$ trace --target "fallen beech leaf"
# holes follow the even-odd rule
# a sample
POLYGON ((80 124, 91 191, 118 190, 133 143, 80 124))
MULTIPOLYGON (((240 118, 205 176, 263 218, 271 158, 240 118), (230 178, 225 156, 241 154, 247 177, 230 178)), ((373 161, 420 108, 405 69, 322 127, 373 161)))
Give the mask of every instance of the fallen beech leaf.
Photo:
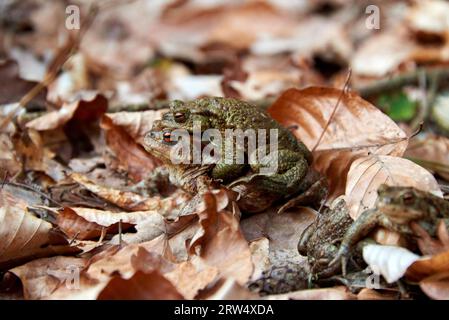
MULTIPOLYGON (((37 85, 37 82, 29 81, 24 80, 20 78, 19 73, 19 67, 16 62, 10 60, 0 63, 0 77, 2 80, 2 85, 0 89, 0 105, 18 102, 23 96, 35 86, 37 85)), ((33 101, 35 103, 42 105, 44 105, 45 101, 46 93, 46 89, 41 91, 33 101)))
POLYGON ((252 273, 253 269, 249 247, 238 226, 238 221, 229 213, 221 212, 218 217, 218 223, 221 224, 215 236, 202 246, 201 251, 201 256, 207 264, 217 267, 223 277, 231 277, 235 279, 241 284, 247 283, 252 273))
POLYGON ((430 135, 422 139, 416 138, 411 141, 404 155, 407 158, 421 165, 431 171, 436 173, 449 181, 449 139, 442 136, 430 135))
POLYGON ((314 210, 307 208, 299 208, 295 211, 289 211, 279 215, 275 209, 265 212, 257 214, 245 219, 241 223, 241 227, 245 236, 248 241, 253 241, 265 237, 269 239, 269 267, 274 266, 281 266, 288 263, 307 266, 307 259, 299 254, 297 248, 298 243, 303 231, 314 221, 316 214, 314 210))
POLYGON ((270 268, 269 249, 269 239, 264 237, 259 239, 255 240, 250 243, 250 248, 252 256, 252 260, 254 267, 253 273, 251 277, 251 281, 254 281, 260 278, 265 270, 267 270, 270 268))
POLYGON ((184 298, 176 289, 170 281, 157 271, 153 271, 147 274, 139 271, 130 278, 128 279, 124 279, 118 276, 112 278, 104 289, 98 294, 98 300, 179 300, 184 298))
POLYGON ((449 251, 447 251, 430 257, 425 257, 415 262, 408 268, 406 276, 412 281, 416 281, 417 282, 431 275, 449 271, 449 251))
MULTIPOLYGON (((162 114, 168 110, 147 110, 149 111, 137 112, 123 112, 111 113, 105 114, 104 118, 108 118, 113 125, 123 128, 130 137, 136 141, 141 144, 146 133, 151 130, 154 121, 160 119, 162 114)), ((105 119, 102 121, 106 121, 105 119)))
POLYGON ((77 249, 69 246, 65 240, 61 236, 57 237, 57 234, 53 232, 53 227, 50 223, 36 217, 25 209, 11 204, 5 204, 3 198, 1 201, 3 206, 0 209, 0 269, 14 266, 21 262, 25 262, 30 259, 78 251, 77 249))
POLYGON ((186 196, 169 197, 165 198, 156 197, 148 198, 132 192, 118 190, 96 184, 83 175, 75 173, 71 173, 70 177, 93 193, 106 200, 126 210, 135 211, 142 211, 155 210, 164 215, 163 213, 168 213, 179 206, 179 205, 187 200, 186 196))
POLYGON ((22 167, 22 166, 15 150, 13 143, 9 134, 3 133, 5 134, 0 134, 0 166, 1 170, 0 174, 4 176, 7 172, 10 176, 14 176, 22 167))
POLYGON ((192 238, 189 248, 190 254, 198 254, 207 264, 218 268, 221 276, 234 278, 241 284, 246 283, 253 272, 253 268, 249 246, 240 229, 238 218, 229 211, 223 210, 227 205, 229 201, 227 194, 223 189, 215 193, 210 192, 203 195, 203 210, 198 213, 200 218, 199 223, 201 227, 192 238))
POLYGON ((411 28, 412 28, 416 31, 424 32, 434 34, 440 34, 444 35, 449 29, 449 21, 445 13, 449 11, 449 5, 446 1, 434 0, 433 1, 417 2, 412 6, 408 13, 407 18, 407 22, 411 28))
POLYGON ((150 44, 148 40, 149 36, 149 29, 159 15, 161 10, 165 7, 166 2, 162 2, 152 1, 150 2, 138 0, 118 6, 109 6, 106 11, 101 9, 92 25, 86 33, 80 46, 80 50, 86 57, 92 68, 97 68, 107 69, 107 74, 114 75, 114 77, 123 78, 124 76, 133 77, 136 69, 142 67, 146 62, 150 61, 154 54, 154 49, 150 44))
POLYGON ((59 110, 50 112, 42 116, 27 123, 25 127, 41 131, 50 130, 58 128, 62 126, 71 120, 75 120, 83 122, 89 122, 98 119, 102 114, 106 112, 108 103, 107 99, 102 95, 95 92, 86 92, 80 98, 73 102, 64 104, 59 110))
POLYGON ((351 65, 353 72, 357 75, 369 77, 381 77, 386 75, 391 72, 396 71, 401 64, 411 59, 417 47, 410 38, 406 29, 404 28, 400 28, 375 35, 367 39, 356 52, 352 58, 351 65))
POLYGON ((105 131, 107 144, 110 150, 112 150, 118 161, 120 167, 130 175, 137 182, 145 178, 149 172, 150 172, 156 167, 160 165, 160 161, 144 150, 144 148, 137 142, 132 137, 126 130, 125 128, 129 129, 129 125, 124 128, 114 123, 112 118, 108 115, 107 115, 102 118, 101 124, 101 128, 105 131))
POLYGON ((77 278, 80 274, 86 263, 86 260, 81 258, 58 256, 59 257, 46 258, 35 260, 19 267, 9 270, 19 277, 22 283, 24 290, 24 298, 30 300, 43 299, 49 296, 60 285, 64 285, 69 286, 75 289, 77 278))
POLYGON ((348 175, 346 187, 346 197, 347 203, 350 209, 350 215, 355 220, 361 213, 367 209, 373 208, 377 197, 377 191, 380 185, 384 184, 396 186, 408 186, 417 188, 421 190, 429 192, 442 197, 442 193, 438 183, 434 177, 427 170, 408 160, 402 158, 396 157, 375 155, 357 159, 351 166, 348 175))
POLYGON ((351 300, 356 299, 356 296, 351 293, 346 287, 342 286, 339 286, 331 288, 312 289, 296 291, 284 294, 273 295, 269 295, 263 298, 265 299, 270 300, 351 300))
POLYGON ((102 233, 104 229, 106 235, 106 228, 103 227, 94 222, 90 222, 76 214, 72 209, 68 208, 64 208, 64 210, 58 214, 56 223, 63 232, 71 239, 78 239, 82 240, 98 238, 102 233))
POLYGON ((420 287, 425 294, 432 299, 441 300, 449 300, 449 272, 445 272, 443 273, 439 273, 424 279, 420 283, 420 287))
POLYGON ((353 93, 342 94, 341 90, 331 88, 311 87, 304 90, 290 89, 284 92, 268 110, 271 116, 286 127, 298 126, 294 133, 297 138, 304 142, 311 151, 319 140, 341 96, 341 100, 335 114, 314 153, 314 167, 320 172, 327 176, 331 187, 331 200, 342 193, 346 184, 346 175, 353 161, 361 157, 372 154, 383 155, 401 156, 407 147, 407 136, 393 121, 374 106, 353 93))
POLYGON ((88 239, 92 239, 100 236, 104 229, 104 233, 118 233, 119 223, 122 222, 122 231, 125 232, 131 226, 146 222, 150 220, 155 226, 155 221, 159 222, 159 225, 163 225, 163 217, 154 211, 119 212, 113 212, 87 208, 66 208, 58 214, 57 221, 56 223, 61 229, 65 233, 70 237, 83 240, 88 239))
POLYGON ((198 257, 193 256, 189 261, 183 262, 177 265, 174 270, 163 275, 177 288, 177 290, 187 299, 193 299, 199 291, 203 289, 215 280, 219 273, 218 268, 209 266, 198 257))
POLYGON ((252 2, 239 5, 229 6, 218 6, 203 10, 196 8, 175 11, 162 17, 149 31, 150 38, 164 55, 186 58, 190 60, 204 60, 203 54, 198 49, 204 45, 217 43, 240 49, 248 48, 257 39, 257 35, 262 33, 267 36, 280 36, 290 34, 296 23, 289 15, 279 12, 267 3, 261 2, 252 2))
POLYGON ((363 249, 363 257, 366 263, 368 264, 375 274, 380 274, 385 278, 388 283, 392 283, 400 279, 405 274, 407 270, 414 262, 420 260, 419 256, 402 247, 375 245, 365 245, 363 249))
POLYGON ((233 279, 225 279, 223 278, 218 281, 211 287, 204 290, 197 298, 201 300, 205 299, 210 300, 254 300, 261 298, 255 293, 251 292, 245 287, 240 284, 233 279))
POLYGON ((221 75, 185 75, 183 76, 172 77, 172 94, 170 94, 170 99, 179 99, 190 100, 198 98, 202 96, 223 96, 221 85, 223 78, 221 75))
POLYGON ((363 288, 357 295, 357 299, 360 300, 397 300, 398 298, 398 293, 394 292, 387 292, 389 291, 384 292, 380 292, 373 289, 365 288, 363 288))

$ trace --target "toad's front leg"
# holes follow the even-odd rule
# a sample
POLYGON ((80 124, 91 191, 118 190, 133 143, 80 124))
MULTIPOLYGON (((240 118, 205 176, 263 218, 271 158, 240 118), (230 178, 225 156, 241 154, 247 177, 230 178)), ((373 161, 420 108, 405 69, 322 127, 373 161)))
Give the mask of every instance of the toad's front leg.
POLYGON ((330 266, 334 267, 335 264, 341 264, 342 271, 343 275, 346 275, 346 270, 347 262, 349 258, 351 251, 357 243, 359 241, 365 237, 378 226, 381 224, 381 219, 382 215, 380 211, 376 209, 370 209, 363 212, 354 222, 349 228, 346 232, 344 236, 339 249, 336 255, 329 265, 330 266))

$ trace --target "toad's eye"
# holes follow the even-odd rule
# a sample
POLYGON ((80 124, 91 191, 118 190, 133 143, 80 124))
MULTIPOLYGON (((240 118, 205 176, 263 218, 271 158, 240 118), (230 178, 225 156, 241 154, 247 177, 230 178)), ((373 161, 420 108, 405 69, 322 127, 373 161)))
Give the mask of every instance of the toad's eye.
POLYGON ((409 203, 413 202, 413 194, 409 193, 405 193, 402 198, 403 198, 404 204, 411 204, 409 203))
POLYGON ((174 115, 174 118, 176 122, 180 123, 185 122, 186 118, 184 113, 180 112, 176 112, 174 115))
POLYGON ((170 143, 171 141, 171 133, 169 132, 164 132, 163 135, 163 141, 167 143, 170 143))

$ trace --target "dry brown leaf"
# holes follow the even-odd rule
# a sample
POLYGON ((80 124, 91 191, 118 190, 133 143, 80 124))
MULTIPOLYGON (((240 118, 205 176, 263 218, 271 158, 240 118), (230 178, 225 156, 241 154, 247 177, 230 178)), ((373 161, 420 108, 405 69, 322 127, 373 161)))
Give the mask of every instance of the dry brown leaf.
POLYGON ((266 212, 254 215, 241 221, 241 227, 247 240, 251 241, 265 237, 269 239, 269 263, 268 267, 275 266, 282 266, 287 264, 302 265, 307 269, 307 259, 298 253, 297 246, 302 233, 314 220, 316 216, 316 212, 308 208, 298 208, 298 210, 286 212, 281 215, 277 214, 277 210, 270 210, 266 212))
POLYGON ((304 142, 309 149, 313 150, 324 130, 332 113, 335 109, 338 100, 341 96, 341 100, 335 114, 314 153, 314 167, 319 171, 327 176, 331 187, 331 199, 343 193, 346 183, 346 176, 353 161, 359 158, 370 154, 399 156, 403 154, 407 145, 407 136, 393 121, 374 106, 353 93, 342 94, 341 90, 330 88, 311 87, 303 90, 291 89, 287 90, 268 110, 272 117, 287 127, 292 126, 298 127, 294 132, 297 138, 304 142))
POLYGON ((135 211, 142 211, 155 210, 162 214, 167 213, 173 210, 189 198, 185 195, 178 195, 175 197, 170 197, 164 198, 156 197, 148 198, 132 192, 119 190, 99 185, 87 178, 83 175, 75 173, 71 173, 70 177, 93 193, 106 200, 126 210, 135 211))
MULTIPOLYGON (((0 105, 19 102, 20 99, 37 84, 36 82, 28 81, 21 79, 19 75, 19 67, 16 62, 10 60, 4 62, 0 64, 0 79, 2 79, 2 85, 0 89, 0 105)), ((45 102, 46 90, 40 92, 37 97, 33 101, 33 103, 37 103, 43 106, 45 102)))
POLYGON ((193 299, 199 291, 205 288, 216 279, 219 273, 218 268, 209 266, 198 257, 193 256, 189 261, 183 262, 177 265, 173 271, 163 274, 177 289, 186 299, 193 299))
POLYGON ((397 300, 398 298, 398 293, 394 292, 387 292, 389 291, 384 292, 380 292, 373 289, 365 288, 363 288, 357 295, 357 299, 360 300, 397 300))
POLYGON ((58 214, 56 223, 61 230, 71 239, 77 239, 81 240, 94 239, 100 237, 104 231, 104 235, 108 231, 106 228, 93 222, 90 222, 76 214, 76 212, 69 208, 65 208, 58 214))
POLYGON ((350 290, 343 286, 338 286, 331 288, 313 289, 303 290, 292 292, 284 294, 272 295, 266 296, 265 299, 270 300, 351 300, 356 299, 356 296, 349 291, 350 290))
POLYGON ((77 252, 77 249, 69 246, 64 238, 54 231, 53 227, 50 223, 36 217, 24 208, 14 204, 9 200, 5 199, 4 194, 1 193, 2 199, 0 199, 0 268, 4 269, 30 260, 31 259, 72 252, 77 252))
POLYGON ((108 113, 103 117, 108 118, 113 125, 123 128, 128 135, 134 140, 140 144, 143 144, 143 139, 146 133, 148 133, 151 129, 154 121, 160 119, 163 113, 164 113, 168 110, 163 109, 161 110, 151 110, 140 112, 126 112, 108 113))
POLYGON ((250 300, 261 299, 256 293, 250 291, 245 287, 240 284, 233 279, 227 279, 221 278, 211 287, 206 288, 205 290, 201 292, 197 299, 204 300, 202 299, 213 300, 250 300))
POLYGON ((442 193, 438 183, 434 177, 427 170, 408 160, 402 158, 396 157, 376 155, 366 157, 357 159, 351 166, 348 175, 345 194, 351 217, 355 219, 365 210, 373 207, 377 198, 377 191, 380 185, 385 184, 395 186, 408 186, 417 188, 421 190, 429 192, 442 197, 442 193))
POLYGON ((76 238, 82 240, 98 238, 104 231, 104 234, 116 234, 119 230, 119 223, 121 223, 122 232, 126 232, 129 227, 144 223, 151 222, 153 227, 158 227, 162 233, 164 224, 163 217, 154 211, 119 212, 113 212, 95 209, 85 208, 64 208, 64 210, 58 214, 56 223, 65 234, 72 238, 76 238))
POLYGON ((258 34, 262 33, 273 36, 282 36, 289 35, 296 23, 292 18, 277 11, 267 3, 259 2, 250 2, 239 5, 229 6, 218 6, 214 8, 206 9, 193 8, 174 11, 162 17, 149 31, 150 38, 166 56, 174 56, 201 61, 204 57, 199 48, 211 44, 223 44, 233 48, 242 49, 248 48, 257 38, 258 34))
POLYGON ((27 128, 33 129, 41 131, 57 129, 73 119, 74 120, 82 122, 90 122, 99 119, 102 114, 106 112, 108 104, 107 99, 102 95, 95 92, 84 92, 76 101, 64 104, 59 110, 52 111, 38 118, 31 121, 26 124, 27 128))
POLYGON ((402 28, 398 28, 397 30, 390 30, 371 37, 366 40, 356 52, 352 58, 351 65, 353 71, 356 75, 368 77, 382 77, 394 71, 397 71, 401 64, 411 60, 416 49, 416 46, 410 38, 406 29, 402 28))
POLYGON ((189 243, 189 253, 198 255, 203 259, 206 264, 217 268, 220 272, 220 276, 235 278, 241 285, 247 282, 253 271, 253 265, 251 259, 251 254, 248 243, 241 232, 237 216, 223 209, 228 206, 229 202, 228 193, 224 190, 219 190, 202 195, 202 203, 198 205, 199 227, 189 243))
POLYGON ((99 300, 179 300, 184 298, 176 289, 170 281, 157 271, 153 271, 149 273, 145 273, 138 271, 130 279, 124 279, 118 276, 113 277, 106 286, 99 294, 97 298, 99 300))
POLYGON ((254 281, 260 278, 265 270, 267 270, 270 268, 269 249, 269 239, 264 237, 255 240, 250 243, 250 248, 252 256, 252 260, 254 267, 253 273, 251 277, 251 281, 254 281))
POLYGON ((0 173, 3 176, 8 173, 10 176, 14 176, 22 167, 20 160, 14 148, 14 145, 9 134, 4 133, 0 135, 0 173))
POLYGON ((421 139, 415 139, 411 141, 404 155, 404 156, 438 174, 449 181, 449 139, 442 136, 431 135, 421 139))
POLYGON ((182 297, 193 299, 199 291, 205 288, 216 279, 218 272, 217 268, 209 266, 199 257, 193 257, 188 261, 175 264, 165 259, 155 251, 154 240, 137 245, 114 246, 94 256, 81 276, 79 292, 70 292, 63 287, 59 288, 50 298, 73 299, 77 298, 90 299, 103 299, 106 294, 110 298, 116 297, 111 291, 120 289, 120 296, 124 299, 131 297, 144 298, 148 296, 141 296, 140 288, 134 293, 136 282, 134 281, 137 277, 144 284, 146 294, 151 295, 156 299, 161 296, 166 299, 181 298, 177 296, 173 296, 175 291, 182 297), (167 296, 163 293, 158 293, 160 284, 167 287, 167 296), (154 278, 149 275, 154 273, 158 277, 154 278), (140 296, 134 296, 137 292, 140 296), (149 282, 152 278, 153 283, 149 282))
POLYGON ((420 282, 420 287, 425 294, 432 299, 441 300, 449 300, 449 272, 442 272, 444 273, 439 273, 426 278, 420 282))
MULTIPOLYGON (((120 168, 128 173, 136 182, 145 178, 147 174, 153 170, 156 167, 160 165, 160 161, 144 150, 144 149, 126 130, 126 129, 118 125, 114 124, 113 120, 108 114, 102 118, 101 124, 101 128, 105 131, 107 144, 109 148, 114 154, 117 159, 119 167, 120 168)), ((141 126, 137 125, 138 129, 141 126)))
POLYGON ((447 13, 449 10, 449 5, 447 2, 439 0, 433 0, 431 1, 419 1, 414 3, 412 7, 408 10, 407 19, 407 23, 412 29, 416 31, 423 32, 431 34, 437 34, 444 35, 449 32, 449 21, 447 18, 447 13))
POLYGON ((22 283, 24 291, 24 298, 29 300, 44 299, 50 295, 61 285, 71 286, 73 289, 76 284, 76 277, 79 276, 86 263, 86 260, 81 258, 58 256, 59 257, 46 258, 35 260, 19 267, 12 269, 11 272, 18 276, 22 283))
POLYGON ((425 257, 413 263, 407 270, 406 277, 412 281, 418 282, 427 277, 433 275, 440 273, 447 272, 449 269, 449 251, 448 251, 429 257, 425 257))
POLYGON ((107 8, 101 9, 93 24, 89 29, 82 41, 80 49, 87 59, 92 70, 99 69, 106 73, 106 77, 115 77, 120 78, 134 76, 135 70, 143 65, 151 59, 154 54, 154 50, 148 40, 150 34, 149 29, 159 15, 161 10, 166 6, 166 2, 137 0, 136 1, 126 2, 119 5, 106 5, 107 8))

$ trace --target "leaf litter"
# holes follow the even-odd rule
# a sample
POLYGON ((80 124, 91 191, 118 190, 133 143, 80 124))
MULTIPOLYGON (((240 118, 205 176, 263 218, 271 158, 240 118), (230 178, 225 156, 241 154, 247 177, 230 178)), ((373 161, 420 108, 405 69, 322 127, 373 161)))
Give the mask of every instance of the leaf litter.
MULTIPOLYGON (((18 289, 9 297, 29 299, 269 299, 386 299, 413 298, 420 291, 432 299, 449 299, 448 253, 449 239, 444 219, 438 219, 429 226, 412 221, 409 225, 417 241, 411 247, 401 234, 379 228, 372 237, 378 244, 364 246, 361 263, 374 269, 388 282, 405 281, 408 296, 395 287, 390 290, 352 286, 349 276, 345 282, 322 282, 311 273, 307 258, 298 253, 299 238, 318 221, 323 211, 301 206, 279 215, 274 207, 251 216, 240 213, 234 195, 223 187, 190 196, 161 178, 154 186, 145 184, 149 172, 158 177, 164 165, 142 147, 144 136, 167 109, 170 100, 215 96, 238 97, 267 110, 270 116, 289 129, 313 152, 313 167, 327 178, 330 188, 325 207, 338 198, 345 200, 350 217, 355 220, 366 210, 375 208, 380 185, 413 187, 443 198, 448 190, 447 129, 437 111, 442 108, 426 90, 433 82, 440 96, 447 92, 449 25, 443 14, 448 4, 442 1, 377 3, 387 15, 381 31, 375 32, 364 27, 366 17, 351 10, 351 4, 331 5, 326 17, 317 3, 307 0, 304 6, 286 7, 281 2, 267 1, 234 3, 185 1, 168 3, 138 0, 118 5, 95 1, 91 7, 77 1, 89 28, 78 32, 64 28, 65 12, 63 4, 36 0, 28 2, 9 1, 2 10, 0 74, 5 83, 0 90, 0 176, 1 180, 0 215, 0 284, 15 283, 18 289), (414 101, 408 94, 418 91, 425 92, 415 105, 425 127, 413 135, 413 118, 395 122, 375 104, 382 93, 396 93, 414 101), (350 67, 352 71, 345 87, 341 85, 350 67)), ((398 218, 409 223, 408 210, 401 210, 398 218)))

